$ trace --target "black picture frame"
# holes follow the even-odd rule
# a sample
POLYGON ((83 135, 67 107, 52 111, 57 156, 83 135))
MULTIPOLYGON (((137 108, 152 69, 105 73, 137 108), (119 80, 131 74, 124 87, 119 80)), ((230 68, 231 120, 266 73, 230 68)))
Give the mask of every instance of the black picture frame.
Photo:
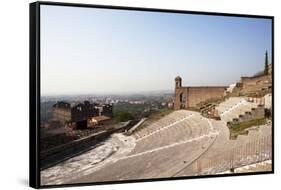
POLYGON ((274 121, 274 16, 240 14, 228 13, 208 12, 194 11, 180 10, 162 9, 152 8, 130 7, 120 6, 98 5, 74 3, 40 1, 29 4, 29 13, 30 17, 29 20, 30 56, 30 63, 29 67, 30 71, 29 80, 29 106, 30 110, 29 115, 29 124, 30 122, 29 131, 29 185, 34 188, 49 188, 60 187, 81 186, 90 185, 113 184, 144 182, 154 181, 173 180, 204 178, 225 177, 250 175, 267 174, 273 174, 274 172, 274 121), (263 18, 270 19, 272 23, 272 171, 249 173, 238 173, 213 175, 199 176, 188 176, 172 178, 160 178, 154 179, 132 180, 116 181, 104 182, 80 183, 75 184, 47 185, 42 186, 40 183, 40 137, 39 139, 40 131, 40 5, 65 6, 91 8, 98 8, 122 10, 130 10, 154 12, 175 13, 197 14, 202 15, 229 16, 234 17, 257 18, 263 18))

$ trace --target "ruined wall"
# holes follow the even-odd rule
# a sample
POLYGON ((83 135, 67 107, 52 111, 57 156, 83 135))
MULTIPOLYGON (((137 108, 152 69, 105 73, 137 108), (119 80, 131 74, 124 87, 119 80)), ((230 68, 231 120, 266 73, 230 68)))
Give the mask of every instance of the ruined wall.
POLYGON ((241 77, 241 82, 243 83, 243 87, 252 86, 258 84, 266 84, 272 82, 271 75, 263 75, 265 76, 251 77, 241 77))
POLYGON ((242 91, 242 93, 247 95, 247 94, 259 92, 264 92, 271 91, 272 85, 272 76, 270 75, 264 75, 266 76, 252 77, 241 77, 241 79, 240 83, 242 83, 241 93, 242 91))
POLYGON ((197 104, 203 101, 205 101, 212 98, 220 98, 224 96, 227 88, 227 86, 221 86, 191 87, 182 87, 182 78, 178 75, 175 79, 175 91, 174 108, 175 110, 182 109, 186 109, 192 107, 196 107, 197 104))
POLYGON ((225 86, 221 86, 223 87, 188 87, 188 107, 196 107, 197 104, 203 101, 213 98, 219 98, 224 96, 225 91, 227 87, 225 86))
POLYGON ((224 86, 220 86, 218 87, 184 87, 176 88, 175 91, 175 96, 174 109, 178 110, 179 109, 186 109, 190 107, 196 107, 197 104, 203 101, 213 98, 219 98, 224 96, 226 88, 228 87, 224 86))

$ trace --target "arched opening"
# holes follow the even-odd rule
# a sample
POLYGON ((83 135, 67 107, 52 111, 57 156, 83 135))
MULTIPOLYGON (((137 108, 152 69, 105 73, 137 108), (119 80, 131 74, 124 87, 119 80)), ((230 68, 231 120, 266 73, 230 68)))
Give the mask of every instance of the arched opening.
POLYGON ((187 97, 186 94, 182 93, 180 93, 179 100, 180 98, 180 102, 186 102, 187 97))
POLYGON ((179 97, 180 101, 181 103, 183 98, 183 93, 180 93, 179 97))
POLYGON ((184 94, 182 96, 182 102, 186 102, 187 96, 188 95, 184 94))

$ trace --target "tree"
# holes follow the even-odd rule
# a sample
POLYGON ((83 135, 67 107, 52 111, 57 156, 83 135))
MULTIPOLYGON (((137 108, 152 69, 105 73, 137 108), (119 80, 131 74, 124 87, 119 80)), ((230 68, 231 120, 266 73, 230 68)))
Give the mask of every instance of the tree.
POLYGON ((266 50, 265 57, 265 63, 264 74, 267 75, 268 73, 268 54, 266 50))

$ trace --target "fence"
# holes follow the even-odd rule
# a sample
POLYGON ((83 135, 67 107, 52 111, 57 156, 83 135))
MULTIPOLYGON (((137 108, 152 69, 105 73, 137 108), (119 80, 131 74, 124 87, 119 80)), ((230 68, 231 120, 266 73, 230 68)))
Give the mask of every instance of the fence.
POLYGON ((197 170, 197 174, 199 175, 214 174, 222 172, 247 165, 248 165, 267 160, 270 160, 272 156, 272 136, 266 136, 261 138, 260 138, 239 146, 230 149, 226 151, 222 151, 208 158, 199 159, 195 162, 197 170))

